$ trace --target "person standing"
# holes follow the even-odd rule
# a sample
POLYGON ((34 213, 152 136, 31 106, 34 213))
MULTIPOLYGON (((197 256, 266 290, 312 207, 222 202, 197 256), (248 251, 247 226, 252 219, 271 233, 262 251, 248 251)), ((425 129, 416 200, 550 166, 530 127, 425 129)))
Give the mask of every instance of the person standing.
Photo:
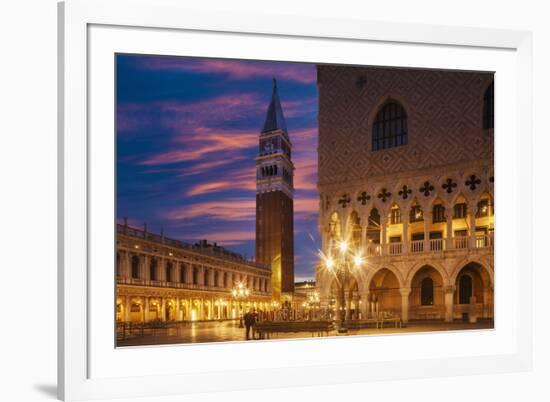
POLYGON ((255 324, 256 320, 255 315, 249 311, 247 311, 247 312, 244 316, 244 322, 246 330, 246 340, 250 340, 250 333, 251 327, 255 324))

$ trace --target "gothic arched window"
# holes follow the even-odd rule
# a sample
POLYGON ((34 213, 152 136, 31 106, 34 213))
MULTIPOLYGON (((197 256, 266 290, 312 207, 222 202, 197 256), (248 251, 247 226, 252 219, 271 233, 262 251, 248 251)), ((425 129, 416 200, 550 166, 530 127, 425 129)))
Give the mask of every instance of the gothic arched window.
POLYGON ((132 278, 138 279, 139 277, 139 257, 138 257, 134 255, 132 258, 131 263, 131 271, 132 278))
POLYGON ((483 104, 483 129, 490 129, 494 128, 494 82, 489 85, 489 86, 486 90, 484 95, 483 104))
POLYGON ((470 299, 472 295, 473 291, 473 286, 472 279, 470 275, 462 275, 459 280, 459 304, 470 304, 470 299))
POLYGON ((358 213, 355 211, 353 211, 349 219, 350 219, 350 223, 352 228, 352 234, 351 239, 353 243, 355 246, 359 246, 361 244, 362 236, 362 231, 361 222, 358 213))
POLYGON ((373 125, 372 136, 372 150, 377 150, 399 146, 407 144, 407 115, 403 107, 398 103, 394 101, 390 101, 383 106, 376 115, 373 125))
POLYGON ((421 305, 433 305, 434 301, 434 295, 433 280, 429 277, 427 277, 422 280, 421 285, 421 305))

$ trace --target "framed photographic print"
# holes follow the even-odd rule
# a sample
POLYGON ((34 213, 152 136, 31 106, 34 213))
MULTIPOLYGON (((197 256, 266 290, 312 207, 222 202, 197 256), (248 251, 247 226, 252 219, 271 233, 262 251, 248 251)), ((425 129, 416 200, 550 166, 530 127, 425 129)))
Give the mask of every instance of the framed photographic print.
POLYGON ((327 21, 291 16, 276 23, 266 15, 208 15, 168 0, 135 2, 74 0, 60 4, 60 146, 59 391, 63 399, 141 396, 272 387, 525 370, 531 366, 530 257, 531 34, 523 32, 356 21, 327 21))

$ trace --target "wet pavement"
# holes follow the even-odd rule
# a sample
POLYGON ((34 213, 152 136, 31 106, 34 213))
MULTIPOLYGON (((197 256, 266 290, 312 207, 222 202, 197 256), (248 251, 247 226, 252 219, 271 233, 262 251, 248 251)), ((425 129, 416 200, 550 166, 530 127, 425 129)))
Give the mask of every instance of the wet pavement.
MULTIPOLYGON (((175 328, 146 330, 143 335, 139 334, 131 335, 117 341, 117 346, 134 346, 192 343, 203 343, 237 341, 245 341, 245 328, 238 328, 238 321, 210 321, 208 322, 198 322, 182 324, 175 328)), ((491 321, 484 321, 473 324, 461 322, 448 323, 438 322, 413 322, 402 328, 396 328, 390 327, 381 329, 371 328, 355 330, 351 330, 345 335, 373 335, 418 332, 449 331, 480 329, 493 329, 495 324, 491 321)), ((273 334, 270 340, 279 339, 313 338, 309 331, 308 332, 294 333, 273 334)), ((342 336, 335 331, 331 331, 328 336, 342 336)))

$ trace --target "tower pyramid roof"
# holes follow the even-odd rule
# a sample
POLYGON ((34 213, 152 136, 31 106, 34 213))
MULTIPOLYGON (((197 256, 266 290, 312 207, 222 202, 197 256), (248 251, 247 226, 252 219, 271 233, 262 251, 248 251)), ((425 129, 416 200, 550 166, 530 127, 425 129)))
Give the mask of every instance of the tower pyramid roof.
POLYGON ((276 130, 282 130, 287 137, 288 135, 286 124, 277 89, 277 83, 275 78, 273 78, 273 87, 271 100, 268 108, 265 122, 262 131, 264 133, 276 130))

